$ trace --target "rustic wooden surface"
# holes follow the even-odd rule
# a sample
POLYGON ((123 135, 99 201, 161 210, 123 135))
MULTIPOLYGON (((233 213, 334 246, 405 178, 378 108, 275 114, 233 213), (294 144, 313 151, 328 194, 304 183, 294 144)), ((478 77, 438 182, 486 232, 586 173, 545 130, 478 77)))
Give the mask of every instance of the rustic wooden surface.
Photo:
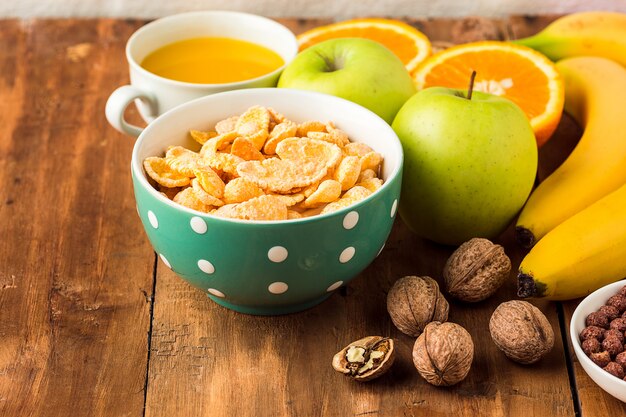
MULTIPOLYGON (((401 334, 392 326, 385 309, 385 294, 396 279, 407 274, 428 274, 440 280, 442 267, 452 249, 428 243, 410 234, 399 220, 381 256, 350 285, 310 311, 282 317, 249 317, 220 308, 157 262, 135 214, 129 169, 132 141, 109 128, 102 114, 108 93, 128 80, 123 50, 125 41, 143 20, 70 20, 0 21, 0 184, 0 374, 0 416, 347 416, 351 415, 408 416, 617 416, 626 414, 626 405, 607 395, 586 376, 574 357, 565 329, 576 303, 536 302, 552 323, 556 336, 555 349, 536 366, 520 366, 506 359, 495 347, 488 336, 488 318, 498 303, 515 297, 514 278, 491 299, 476 305, 452 303, 450 319, 466 327, 476 342, 476 357, 468 379, 451 389, 432 388, 416 374, 409 358, 414 339, 401 334), (398 362, 386 376, 369 384, 356 384, 331 371, 330 357, 348 342, 369 334, 390 335, 398 341, 398 362)), ((526 36, 546 25, 552 17, 506 19, 408 20, 436 41, 453 42, 526 36)), ((566 116, 554 138, 541 150, 541 179, 559 164, 578 139, 580 130, 566 116)), ((511 229, 500 238, 516 267, 524 253, 513 244, 511 229)), ((281 20, 297 33, 323 21, 281 20)))

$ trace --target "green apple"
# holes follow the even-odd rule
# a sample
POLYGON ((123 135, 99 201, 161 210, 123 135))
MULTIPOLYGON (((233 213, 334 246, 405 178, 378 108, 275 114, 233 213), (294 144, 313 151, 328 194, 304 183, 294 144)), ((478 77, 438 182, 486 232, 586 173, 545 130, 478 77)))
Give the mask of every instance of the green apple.
POLYGON ((525 203, 533 187, 538 161, 537 145, 529 122, 523 111, 509 99, 475 91, 470 96, 464 91, 438 87, 433 87, 417 92, 399 111, 392 125, 403 145, 405 157, 400 207, 400 213, 403 220, 416 234, 439 243, 457 245, 474 237, 495 238, 507 227, 525 203))
POLYGON ((299 53, 295 58, 284 70, 278 82, 278 87, 316 91, 344 98, 366 107, 390 123, 400 108, 416 91, 413 81, 399 58, 381 44, 370 40, 359 38, 339 38, 325 41, 314 45, 299 53))

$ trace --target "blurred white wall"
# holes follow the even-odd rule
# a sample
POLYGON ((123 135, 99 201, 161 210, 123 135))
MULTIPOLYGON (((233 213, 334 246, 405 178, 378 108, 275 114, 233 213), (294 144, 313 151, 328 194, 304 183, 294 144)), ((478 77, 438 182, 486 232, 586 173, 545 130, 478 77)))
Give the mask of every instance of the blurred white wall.
POLYGON ((152 18, 186 11, 211 9, 244 11, 272 17, 329 17, 340 19, 361 16, 370 16, 455 17, 475 15, 490 17, 499 17, 515 14, 567 13, 584 10, 612 10, 626 12, 626 0, 311 0, 142 0, 0 0, 0 17, 65 17, 69 16, 88 17, 129 17, 152 18))

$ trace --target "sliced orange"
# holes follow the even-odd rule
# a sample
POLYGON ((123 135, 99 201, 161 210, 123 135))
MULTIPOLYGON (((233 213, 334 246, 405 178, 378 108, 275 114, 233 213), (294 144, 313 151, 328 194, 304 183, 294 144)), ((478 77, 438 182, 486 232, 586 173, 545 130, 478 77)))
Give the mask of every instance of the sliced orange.
POLYGON ((564 87, 563 82, 555 66, 547 57, 529 48, 504 42, 492 41, 483 41, 455 46, 435 54, 421 64, 413 74, 418 89, 437 86, 466 89, 473 69, 477 72, 474 86, 475 90, 503 96, 515 102, 528 116, 539 146, 543 145, 553 133, 559 123, 564 103, 564 87))
POLYGON ((365 19, 355 19, 318 27, 297 36, 301 51, 313 45, 329 39, 352 37, 366 38, 381 43, 397 55, 405 65, 408 71, 412 72, 423 60, 431 54, 431 44, 427 37, 417 29, 403 22, 390 19, 369 18, 365 19))

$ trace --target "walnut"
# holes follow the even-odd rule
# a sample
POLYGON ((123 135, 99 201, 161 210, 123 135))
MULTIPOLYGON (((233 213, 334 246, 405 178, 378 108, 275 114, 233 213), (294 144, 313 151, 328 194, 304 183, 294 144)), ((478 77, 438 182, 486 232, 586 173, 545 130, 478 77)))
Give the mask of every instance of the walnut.
POLYGON ((604 329, 608 329, 609 320, 605 313, 598 312, 591 312, 587 317, 585 322, 586 326, 595 326, 600 327, 604 329))
POLYGON ((604 306, 600 307, 598 311, 605 314, 609 320, 612 320, 619 317, 620 313, 620 312, 616 307, 607 305, 602 305, 604 306))
POLYGON ((482 301, 495 293, 508 277, 511 270, 511 263, 502 246, 494 244, 486 239, 474 238, 464 243, 450 256, 446 263, 443 273, 447 291, 455 298, 463 301, 472 302, 482 301))
POLYGON ((615 362, 609 362, 603 369, 607 372, 621 379, 625 377, 624 371, 623 367, 615 362))
POLYGON ((413 350, 413 362, 419 373, 428 383, 438 386, 450 386, 462 381, 467 375, 470 369, 473 358, 474 346, 471 336, 464 328, 457 324, 448 322, 442 323, 434 321, 428 324, 421 335, 417 338, 413 350))
POLYGON ((582 343, 582 348, 584 352, 587 356, 589 356, 593 353, 597 353, 601 351, 602 347, 601 342, 597 339, 592 338, 590 339, 584 340, 582 343))
POLYGON ((492 338, 497 347, 504 352, 506 356, 515 361, 524 364, 530 364, 539 360, 552 349, 554 342, 554 334, 551 326, 544 314, 533 305, 525 301, 513 300, 500 304, 491 316, 489 327, 492 338))
POLYGON ((611 358, 609 353, 605 351, 604 351, 597 353, 593 353, 590 355, 590 359, 599 366, 603 368, 604 367, 611 361, 611 358))
POLYGON ((396 281, 390 290, 387 297, 387 309, 395 326, 405 334, 415 337, 419 336, 427 324, 432 321, 444 322, 448 319, 449 304, 440 292, 437 282, 429 277, 406 276, 396 281))
POLYGON ((395 353, 393 339, 376 336, 369 336, 351 343, 333 356, 332 365, 335 370, 361 382, 372 380, 382 375, 390 368, 394 361, 395 357, 395 353))
POLYGON ((602 343, 602 346, 603 350, 607 351, 612 357, 615 356, 623 351, 623 346, 619 339, 614 337, 609 337, 611 338, 605 338, 602 343))

